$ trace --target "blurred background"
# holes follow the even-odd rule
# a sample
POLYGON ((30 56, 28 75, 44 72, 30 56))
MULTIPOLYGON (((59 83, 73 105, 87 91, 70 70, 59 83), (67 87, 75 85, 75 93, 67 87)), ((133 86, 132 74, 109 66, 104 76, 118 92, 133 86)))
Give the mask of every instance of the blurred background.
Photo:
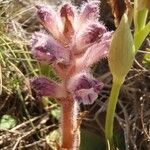
MULTIPOLYGON (((64 1, 54 0, 34 1, 36 0, 0 0, 0 150, 56 150, 59 139, 59 129, 60 107, 55 102, 55 100, 45 98, 41 101, 36 94, 29 86, 29 78, 40 75, 44 75, 55 80, 59 80, 58 78, 50 66, 42 65, 32 58, 30 54, 29 41, 32 34, 36 31, 43 31, 43 27, 39 23, 37 19, 35 5, 40 4, 50 5, 55 8, 64 1), (51 142, 47 142, 47 138, 51 138, 51 142)), ((119 150, 150 150, 150 77, 150 40, 148 36, 136 56, 134 65, 130 71, 122 88, 120 94, 115 117, 114 134, 115 143, 119 150)), ((110 92, 112 82, 112 78, 109 71, 107 59, 104 59, 92 68, 95 77, 103 81, 105 85, 96 102, 92 105, 88 106, 84 106, 81 104, 80 108, 79 121, 81 121, 81 145, 80 150, 105 150, 104 126, 107 102, 110 92)), ((101 0, 100 9, 100 21, 104 23, 109 31, 115 30, 115 27, 109 1, 105 0, 101 0)), ((72 3, 78 7, 84 4, 87 0, 73 0, 72 3)), ((120 7, 124 8, 124 1, 121 0, 121 4, 120 7)))

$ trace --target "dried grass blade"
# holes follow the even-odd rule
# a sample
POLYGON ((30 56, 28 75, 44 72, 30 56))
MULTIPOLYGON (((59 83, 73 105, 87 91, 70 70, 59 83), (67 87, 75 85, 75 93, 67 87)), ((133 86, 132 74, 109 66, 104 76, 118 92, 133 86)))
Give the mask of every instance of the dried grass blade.
POLYGON ((1 64, 0 66, 0 96, 2 92, 2 75, 1 64))
POLYGON ((122 16, 126 10, 126 4, 124 0, 109 0, 110 5, 112 9, 112 12, 115 18, 114 22, 115 21, 116 28, 117 27, 120 21, 122 16))

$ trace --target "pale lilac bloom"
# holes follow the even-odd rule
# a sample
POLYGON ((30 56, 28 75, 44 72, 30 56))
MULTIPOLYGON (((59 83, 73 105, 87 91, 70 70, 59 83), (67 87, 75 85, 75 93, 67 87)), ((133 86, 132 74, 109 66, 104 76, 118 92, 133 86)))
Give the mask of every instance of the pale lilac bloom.
POLYGON ((87 49, 85 53, 80 57, 76 59, 76 67, 78 71, 81 70, 85 69, 83 68, 88 68, 92 66, 93 64, 98 62, 99 60, 108 56, 108 51, 110 43, 110 40, 113 32, 108 32, 104 33, 102 37, 99 39, 101 40, 95 43, 87 49))
POLYGON ((75 16, 74 10, 73 6, 67 3, 63 5, 60 9, 60 16, 63 26, 63 31, 62 31, 64 35, 66 38, 70 38, 74 33, 74 29, 73 24, 75 16))
POLYGON ((92 104, 98 97, 99 92, 100 92, 103 86, 103 83, 94 78, 90 73, 90 67, 101 59, 107 57, 111 38, 112 32, 108 32, 104 24, 98 22, 99 14, 99 5, 98 1, 91 1, 84 4, 79 12, 75 7, 68 3, 63 4, 57 12, 52 9, 45 6, 36 6, 37 10, 37 14, 42 24, 48 32, 50 34, 36 33, 33 35, 31 47, 31 51, 33 55, 38 61, 46 63, 51 64, 54 69, 60 78, 62 82, 58 83, 43 77, 32 79, 31 84, 32 86, 39 95, 62 99, 66 97, 66 95, 73 98, 74 100, 84 104, 92 104))
POLYGON ((37 15, 41 23, 49 33, 51 33, 55 38, 59 38, 60 34, 61 34, 59 27, 60 22, 61 23, 58 19, 57 14, 53 9, 44 5, 39 6, 39 5, 36 6, 37 10, 37 15), (58 23, 59 21, 59 24, 58 23))
POLYGON ((85 72, 83 72, 76 74, 76 75, 71 78, 70 77, 69 83, 67 89, 68 87, 68 91, 72 93, 74 99, 78 101, 79 103, 83 102, 85 104, 92 104, 95 100, 96 99, 98 98, 98 94, 101 90, 103 86, 103 83, 93 78, 89 73, 85 72))
POLYGON ((104 25, 99 23, 100 22, 90 22, 85 26, 86 27, 80 30, 79 31, 76 35, 75 40, 74 38, 74 43, 75 53, 77 53, 77 54, 84 51, 89 47, 93 45, 92 44, 99 42, 99 41, 103 35, 106 31, 106 29, 104 25))
POLYGON ((98 21, 100 15, 99 11, 100 7, 99 9, 99 4, 100 2, 96 0, 92 1, 88 1, 90 2, 84 4, 81 8, 80 14, 78 19, 79 23, 79 25, 83 25, 81 24, 86 25, 84 24, 88 23, 89 20, 93 22, 94 21, 98 21))
POLYGON ((32 38, 31 44, 32 46, 30 47, 32 47, 31 51, 34 57, 39 61, 45 62, 49 64, 55 63, 60 64, 58 63, 66 65, 69 63, 70 59, 70 55, 69 51, 66 51, 66 49, 50 35, 46 35, 41 33, 35 33, 32 38))
POLYGON ((31 78, 30 82, 34 90, 36 90, 36 91, 39 97, 40 96, 49 96, 53 98, 62 98, 66 97, 67 94, 63 86, 62 85, 57 83, 52 80, 50 80, 45 77, 36 77, 32 79, 31 78))

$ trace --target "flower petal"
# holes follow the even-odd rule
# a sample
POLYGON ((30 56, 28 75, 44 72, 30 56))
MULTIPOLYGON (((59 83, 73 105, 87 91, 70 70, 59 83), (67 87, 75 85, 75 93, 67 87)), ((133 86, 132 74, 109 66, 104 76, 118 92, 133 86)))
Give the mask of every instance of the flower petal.
POLYGON ((94 103, 94 101, 98 98, 98 94, 96 92, 95 93, 93 89, 82 89, 80 90, 75 92, 74 99, 78 101, 79 103, 83 103, 85 105, 89 105, 93 103, 94 103))
POLYGON ((31 51, 34 57, 39 61, 45 62, 49 64, 54 63, 59 64, 57 63, 61 64, 68 65, 68 64, 70 60, 69 51, 68 51, 54 39, 49 35, 50 36, 40 33, 35 33, 32 38, 31 43, 32 43, 31 45, 31 49, 32 47, 31 51))
POLYGON ((79 18, 80 23, 87 23, 90 19, 90 21, 94 21, 98 20, 99 16, 99 3, 101 2, 97 1, 90 1, 84 5, 83 6, 81 10, 81 12, 79 18))
POLYGON ((82 52, 94 43, 97 42, 99 41, 97 40, 101 40, 100 39, 106 31, 106 29, 104 25, 97 22, 91 22, 77 34, 75 41, 74 47, 75 47, 74 49, 76 50, 75 53, 80 53, 82 52))
POLYGON ((80 71, 86 68, 90 67, 94 64, 96 63, 101 59, 107 57, 110 44, 111 36, 112 36, 112 32, 106 32, 102 37, 100 42, 95 44, 88 48, 84 55, 76 60, 76 68, 79 72, 80 71))
POLYGON ((74 18, 74 14, 75 16, 74 12, 73 7, 71 4, 67 3, 63 5, 62 6, 60 10, 60 16, 62 20, 63 24, 64 27, 63 32, 66 37, 70 38, 70 37, 74 32, 73 26, 74 18))
POLYGON ((58 39, 59 38, 62 36, 60 31, 59 27, 61 23, 59 20, 59 18, 58 18, 56 13, 55 12, 55 11, 50 8, 45 6, 40 6, 38 5, 36 6, 37 10, 37 14, 40 20, 42 25, 56 38, 58 39))
POLYGON ((98 94, 101 90, 103 86, 103 83, 98 81, 99 80, 94 79, 89 73, 85 72, 80 72, 82 73, 77 74, 71 78, 68 84, 68 89, 72 94, 75 100, 76 100, 81 103, 82 102, 84 104, 91 104, 97 99, 98 95, 98 94))
POLYGON ((30 83, 32 88, 36 91, 39 96, 47 96, 53 98, 62 98, 66 97, 66 93, 62 86, 53 81, 48 79, 45 77, 36 77, 32 79, 31 78, 30 83))

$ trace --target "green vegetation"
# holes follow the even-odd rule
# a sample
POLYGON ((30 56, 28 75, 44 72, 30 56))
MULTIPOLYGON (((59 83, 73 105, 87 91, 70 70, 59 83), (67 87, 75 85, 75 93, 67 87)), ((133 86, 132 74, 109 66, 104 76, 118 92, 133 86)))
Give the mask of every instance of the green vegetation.
MULTIPOLYGON (((49 66, 40 64, 31 56, 30 51, 29 44, 32 33, 43 29, 37 22, 37 20, 34 14, 34 2, 32 3, 27 1, 19 2, 16 0, 4 0, 0 2, 0 136, 3 140, 0 144, 0 149, 5 148, 9 150, 22 149, 48 149, 49 145, 55 150, 58 145, 59 133, 57 131, 59 125, 60 111, 60 107, 55 102, 55 100, 46 98, 40 99, 31 88, 29 84, 29 79, 34 76, 43 75, 51 78, 55 80, 59 80, 53 71, 49 66), (52 139, 51 143, 47 143, 47 137, 52 139)), ((146 35, 149 33, 149 24, 146 24, 144 28, 135 33, 134 38, 137 50, 143 41, 145 42, 137 52, 134 64, 126 78, 119 95, 119 99, 115 115, 114 132, 114 140, 115 146, 119 148, 119 150, 128 150, 132 149, 143 150, 149 150, 149 143, 150 139, 149 128, 150 124, 149 120, 150 114, 149 108, 150 104, 149 98, 150 92, 150 50, 149 52, 150 45, 149 36, 144 40, 146 35)), ((95 66, 95 73, 105 84, 104 88, 101 93, 98 100, 91 106, 81 106, 81 116, 79 116, 79 123, 82 122, 81 145, 81 150, 92 150, 96 146, 100 149, 105 150, 105 144, 104 127, 106 107, 107 100, 109 96, 112 85, 112 77, 108 68, 108 64, 105 59, 104 61, 95 66), (99 74, 99 67, 102 67, 104 71, 100 72, 101 76, 99 74)))

